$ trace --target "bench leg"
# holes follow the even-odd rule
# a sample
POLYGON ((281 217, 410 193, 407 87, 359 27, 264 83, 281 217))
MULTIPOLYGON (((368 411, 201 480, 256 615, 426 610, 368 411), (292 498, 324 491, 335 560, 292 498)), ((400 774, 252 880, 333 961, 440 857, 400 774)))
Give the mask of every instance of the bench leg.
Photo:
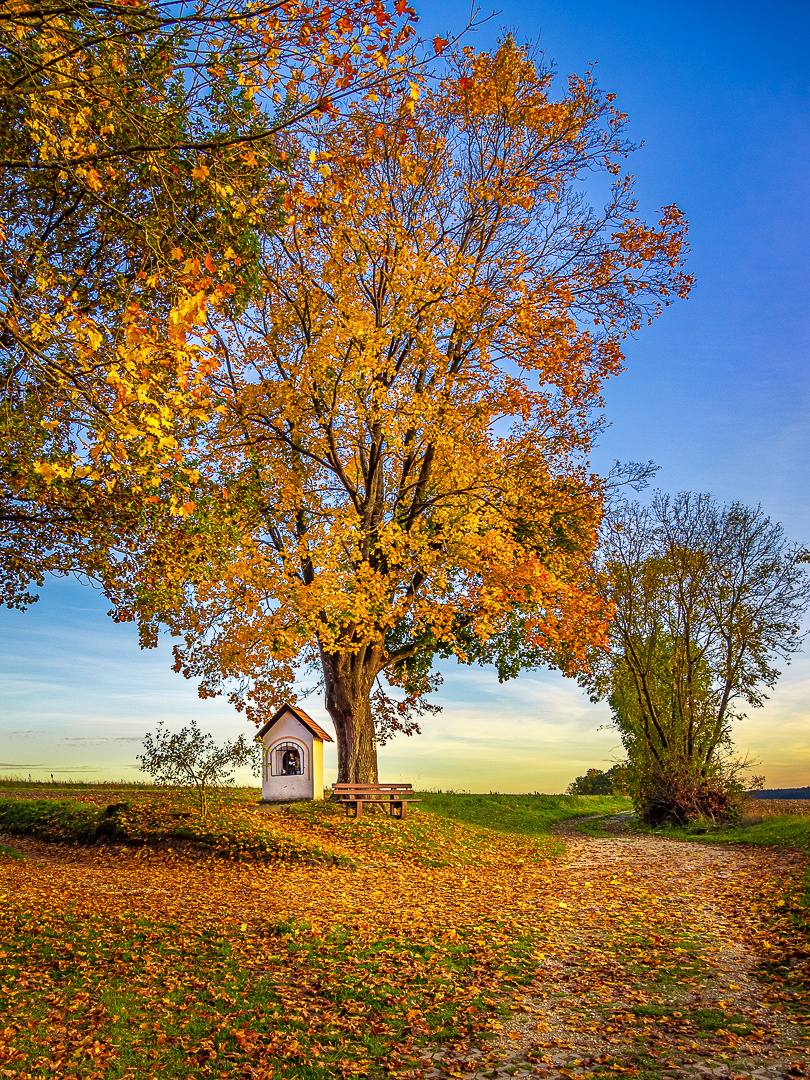
POLYGON ((354 805, 355 805, 355 812, 354 816, 355 820, 359 820, 362 816, 363 808, 363 800, 357 800, 354 805))

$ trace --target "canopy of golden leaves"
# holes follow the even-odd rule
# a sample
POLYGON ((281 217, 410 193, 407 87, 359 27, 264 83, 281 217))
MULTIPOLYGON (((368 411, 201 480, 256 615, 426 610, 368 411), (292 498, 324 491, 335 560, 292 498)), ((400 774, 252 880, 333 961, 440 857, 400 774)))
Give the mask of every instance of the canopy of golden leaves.
POLYGON ((588 77, 572 80, 558 100, 551 96, 550 73, 508 38, 492 55, 465 49, 448 57, 448 77, 437 84, 413 75, 406 95, 358 103, 342 123, 290 142, 290 190, 285 203, 285 227, 266 239, 259 294, 234 324, 219 323, 219 346, 227 360, 218 423, 199 440, 200 467, 242 536, 216 574, 173 599, 164 583, 171 554, 167 544, 137 564, 138 588, 186 639, 177 666, 214 693, 228 677, 255 679, 250 691, 260 711, 285 692, 301 654, 373 651, 366 680, 418 652, 417 641, 429 641, 465 659, 464 636, 485 642, 519 618, 525 641, 576 666, 603 633, 608 612, 597 590, 592 561, 601 509, 602 482, 586 466, 604 380, 621 368, 620 341, 692 284, 682 270, 686 224, 676 207, 665 208, 656 227, 637 219, 630 178, 617 174, 629 147, 622 134, 624 118, 588 77), (575 185, 595 167, 607 172, 612 188, 599 211, 582 204, 575 185))
POLYGON ((187 10, 171 2, 37 5, 11 0, 0 18, 0 88, 4 113, 0 158, 4 211, 0 226, 0 331, 4 352, 2 421, 15 454, 0 478, 0 542, 18 567, 7 572, 3 598, 13 603, 27 537, 36 536, 37 550, 27 558, 28 575, 37 578, 37 555, 70 571, 90 559, 82 545, 82 523, 108 509, 108 531, 127 531, 133 520, 108 499, 111 492, 129 484, 128 499, 158 493, 172 516, 188 517, 193 474, 179 466, 181 444, 215 408, 209 380, 219 361, 208 345, 206 326, 210 312, 244 300, 255 278, 252 266, 256 229, 274 219, 287 156, 277 148, 277 133, 315 116, 332 116, 345 95, 386 84, 389 64, 412 33, 410 7, 398 17, 377 0, 252 5, 206 0, 187 10))

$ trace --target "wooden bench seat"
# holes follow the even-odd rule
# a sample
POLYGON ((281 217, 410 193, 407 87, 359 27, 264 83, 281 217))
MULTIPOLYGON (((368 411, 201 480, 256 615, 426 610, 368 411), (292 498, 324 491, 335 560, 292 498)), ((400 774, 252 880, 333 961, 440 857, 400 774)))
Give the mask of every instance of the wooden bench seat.
POLYGON ((331 786, 333 790, 333 800, 346 804, 346 813, 350 814, 350 808, 354 808, 354 816, 357 821, 362 815, 364 802, 385 806, 391 815, 404 819, 407 813, 408 802, 419 802, 423 800, 413 797, 413 789, 411 783, 369 784, 335 783, 331 786), (396 808, 399 815, 393 814, 396 808))

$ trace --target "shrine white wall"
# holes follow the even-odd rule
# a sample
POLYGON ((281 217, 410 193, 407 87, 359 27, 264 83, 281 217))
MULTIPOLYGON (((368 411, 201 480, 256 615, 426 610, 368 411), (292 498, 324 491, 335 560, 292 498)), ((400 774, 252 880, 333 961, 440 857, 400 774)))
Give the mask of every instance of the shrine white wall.
POLYGON ((262 738, 263 747, 262 796, 263 801, 276 802, 323 799, 323 745, 292 713, 286 713, 262 738), (301 774, 292 776, 272 775, 271 761, 276 749, 284 743, 294 743, 301 753, 303 770, 301 774))

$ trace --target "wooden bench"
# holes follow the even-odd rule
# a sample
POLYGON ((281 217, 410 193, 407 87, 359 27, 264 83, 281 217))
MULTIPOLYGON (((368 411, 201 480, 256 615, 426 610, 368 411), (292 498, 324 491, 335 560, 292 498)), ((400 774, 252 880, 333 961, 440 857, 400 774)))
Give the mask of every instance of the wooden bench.
POLYGON ((405 819, 409 802, 421 802, 421 799, 413 798, 413 789, 411 783, 369 784, 333 783, 333 800, 345 803, 347 816, 350 812, 350 808, 354 807, 354 816, 356 820, 361 819, 364 802, 385 806, 393 817, 395 808, 399 810, 398 819, 405 819))

